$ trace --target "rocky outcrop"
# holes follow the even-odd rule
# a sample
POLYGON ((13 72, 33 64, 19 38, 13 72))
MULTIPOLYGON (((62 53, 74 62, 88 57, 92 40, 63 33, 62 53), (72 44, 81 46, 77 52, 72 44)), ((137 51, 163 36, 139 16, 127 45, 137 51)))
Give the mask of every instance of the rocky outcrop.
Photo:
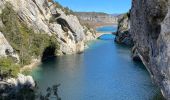
POLYGON ((130 14, 130 23, 131 27, 130 32, 132 35, 135 45, 133 50, 134 56, 138 56, 142 61, 150 73, 152 78, 159 87, 160 87, 163 94, 166 99, 170 100, 170 27, 170 0, 133 0, 132 7, 130 14))
MULTIPOLYGON (((12 66, 10 70, 4 71, 0 68, 1 71, 0 76, 4 75, 8 77, 8 72, 14 72, 18 73, 19 68, 17 66, 23 66, 31 63, 31 60, 34 59, 45 58, 51 56, 55 56, 57 50, 58 55, 66 54, 70 54, 83 52, 86 46, 87 41, 95 39, 95 32, 86 27, 81 25, 77 17, 70 12, 70 11, 52 0, 0 0, 0 58, 2 57, 1 61, 6 63, 2 65, 4 70, 7 64, 7 67, 12 66), (18 63, 17 63, 10 58, 14 57, 18 59, 18 63), (13 68, 17 67, 17 72, 13 68), (7 62, 4 60, 9 60, 7 62)), ((7 92, 13 92, 13 87, 27 86, 34 87, 35 84, 31 76, 27 76, 19 75, 17 79, 9 79, 4 83, 0 81, 0 85, 10 85, 10 90, 12 84, 12 90, 7 92)))
POLYGON ((65 9, 58 4, 54 2, 52 0, 9 0, 1 0, 0 2, 1 8, 0 13, 4 7, 6 3, 10 3, 12 7, 17 13, 19 19, 29 27, 38 33, 47 34, 51 36, 52 35, 56 36, 55 38, 57 39, 60 45, 59 55, 60 54, 70 54, 74 53, 81 52, 84 50, 84 46, 85 46, 84 42, 86 38, 86 36, 84 32, 83 26, 81 26, 77 17, 71 14, 67 14, 66 16, 65 9))
POLYGON ((34 88, 35 87, 35 83, 32 77, 33 76, 26 76, 22 74, 18 74, 18 75, 17 79, 11 78, 9 80, 8 78, 6 82, 12 86, 15 87, 19 88, 17 89, 24 87, 22 86, 27 86, 31 88, 34 88))
POLYGON ((97 26, 107 25, 111 25, 115 24, 116 26, 118 19, 118 15, 113 15, 105 13, 93 12, 75 12, 75 13, 78 17, 80 20, 82 24, 89 24, 89 25, 94 27, 97 26))
POLYGON ((115 42, 119 43, 120 44, 128 45, 129 46, 133 46, 133 41, 131 35, 129 31, 130 31, 130 22, 129 13, 128 13, 126 14, 125 14, 121 17, 119 18, 118 23, 118 28, 116 33, 115 42))
POLYGON ((13 57, 17 59, 19 62, 19 56, 15 53, 13 49, 4 36, 0 31, 0 57, 9 56, 13 57))
POLYGON ((34 90, 32 89, 34 89, 36 85, 34 80, 33 80, 32 76, 25 76, 21 74, 20 75, 19 73, 17 78, 12 78, 5 80, 0 81, 0 88, 1 86, 0 91, 0 99, 4 98, 2 99, 7 100, 12 99, 16 100, 20 98, 16 97, 22 94, 19 93, 22 91, 22 93, 24 89, 26 94, 27 92, 28 94, 28 90, 29 88, 30 92, 34 90), (17 94, 19 95, 16 95, 17 94))

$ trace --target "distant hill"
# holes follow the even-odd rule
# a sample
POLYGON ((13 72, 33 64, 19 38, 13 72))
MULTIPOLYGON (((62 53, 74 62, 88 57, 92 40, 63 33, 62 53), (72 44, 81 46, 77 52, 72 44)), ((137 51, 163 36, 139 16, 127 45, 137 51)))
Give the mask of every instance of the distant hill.
POLYGON ((78 17, 80 20, 82 24, 89 24, 90 26, 94 26, 94 27, 98 26, 107 25, 113 25, 117 24, 118 18, 118 14, 113 15, 115 14, 109 14, 101 12, 75 12, 75 13, 78 17))

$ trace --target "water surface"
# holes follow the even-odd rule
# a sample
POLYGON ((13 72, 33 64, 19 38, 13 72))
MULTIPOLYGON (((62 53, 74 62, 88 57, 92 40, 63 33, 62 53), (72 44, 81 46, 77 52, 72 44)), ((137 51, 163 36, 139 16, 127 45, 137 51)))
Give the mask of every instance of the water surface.
POLYGON ((60 57, 52 58, 37 67, 33 72, 33 76, 37 82, 40 89, 40 91, 45 91, 47 87, 56 84, 60 83, 61 85, 59 88, 59 94, 62 100, 148 100, 154 95, 156 91, 156 87, 152 85, 150 77, 144 66, 140 63, 136 63, 132 61, 131 56, 130 48, 125 47, 115 44, 113 40, 96 40, 89 43, 89 48, 82 54, 67 55, 60 57))

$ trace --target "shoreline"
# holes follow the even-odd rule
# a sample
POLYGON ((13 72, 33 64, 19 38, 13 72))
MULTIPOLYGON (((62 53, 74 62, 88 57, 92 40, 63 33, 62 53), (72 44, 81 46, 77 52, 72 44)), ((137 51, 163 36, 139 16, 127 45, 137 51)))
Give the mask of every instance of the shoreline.
POLYGON ((41 60, 39 59, 33 59, 29 65, 27 65, 23 66, 20 70, 20 72, 22 72, 26 70, 31 70, 35 68, 35 67, 41 63, 41 60))
MULTIPOLYGON (((22 72, 26 70, 33 70, 37 65, 41 63, 41 60, 39 59, 33 59, 29 65, 27 65, 23 66, 20 70, 20 72, 22 72)), ((107 24, 105 25, 101 25, 95 26, 95 29, 106 26, 114 26, 112 27, 117 26, 117 24, 113 24, 111 25, 107 24)), ((98 38, 97 35, 100 35, 108 33, 109 32, 96 32, 96 39, 95 40, 98 38)), ((110 34, 111 34, 111 33, 110 32, 110 34)), ((85 48, 86 48, 86 47, 85 46, 85 48)))

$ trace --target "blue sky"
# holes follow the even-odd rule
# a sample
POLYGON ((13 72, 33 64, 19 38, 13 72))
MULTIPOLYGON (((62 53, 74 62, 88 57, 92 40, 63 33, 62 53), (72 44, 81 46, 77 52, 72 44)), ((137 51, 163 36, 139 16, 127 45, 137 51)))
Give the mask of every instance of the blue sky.
POLYGON ((93 12, 91 11, 99 12, 103 12, 112 14, 115 13, 124 13, 128 11, 129 11, 129 10, 131 7, 131 0, 54 0, 60 3, 62 5, 66 7, 66 6, 70 8, 74 11, 83 11, 90 12, 88 11, 93 12))

